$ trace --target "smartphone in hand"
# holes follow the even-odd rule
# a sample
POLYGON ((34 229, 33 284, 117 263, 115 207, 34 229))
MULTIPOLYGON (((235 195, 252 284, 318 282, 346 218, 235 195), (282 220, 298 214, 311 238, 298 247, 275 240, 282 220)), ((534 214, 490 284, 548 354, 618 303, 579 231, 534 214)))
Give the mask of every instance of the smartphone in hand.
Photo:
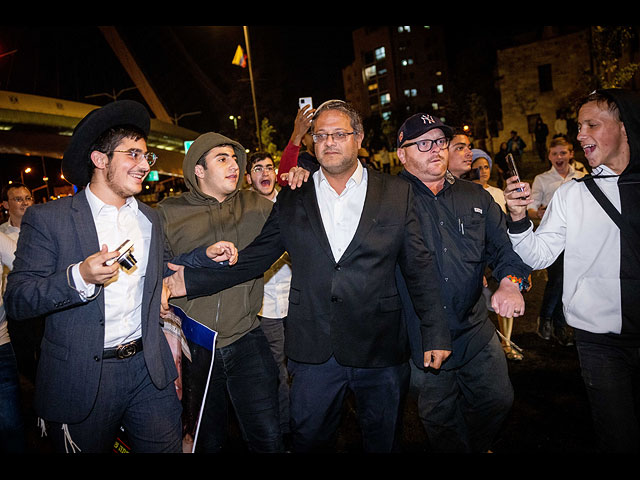
MULTIPOLYGON (((517 176, 518 182, 522 181, 521 180, 516 166, 515 160, 512 154, 510 153, 506 155, 506 161, 508 166, 509 172, 509 177, 517 176)), ((520 187, 515 190, 521 192, 524 190, 520 187)))

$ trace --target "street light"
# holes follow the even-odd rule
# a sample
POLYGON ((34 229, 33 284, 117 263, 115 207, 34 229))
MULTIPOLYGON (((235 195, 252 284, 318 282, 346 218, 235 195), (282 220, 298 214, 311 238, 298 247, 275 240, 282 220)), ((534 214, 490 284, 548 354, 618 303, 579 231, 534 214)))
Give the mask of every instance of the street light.
POLYGON ((238 126, 238 120, 242 119, 241 118, 240 116, 235 117, 237 116, 230 115, 229 118, 232 122, 233 120, 235 130, 237 130, 238 126))
POLYGON ((24 178, 24 173, 31 173, 32 170, 31 167, 27 167, 24 171, 21 171, 21 183, 23 184, 25 183, 24 178))

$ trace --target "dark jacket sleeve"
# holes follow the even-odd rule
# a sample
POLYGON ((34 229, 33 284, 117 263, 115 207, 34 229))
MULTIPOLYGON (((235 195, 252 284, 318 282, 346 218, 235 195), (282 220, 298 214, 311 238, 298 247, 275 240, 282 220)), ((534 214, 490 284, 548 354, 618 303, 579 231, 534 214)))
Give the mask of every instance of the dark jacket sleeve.
MULTIPOLYGON (((451 350, 451 340, 447 320, 445 316, 441 296, 438 271, 434 259, 425 244, 421 232, 420 225, 411 188, 408 188, 409 199, 406 220, 404 244, 398 260, 398 264, 404 281, 400 280, 399 289, 406 287, 411 299, 413 310, 403 312, 405 316, 409 316, 408 321, 419 322, 419 327, 422 344, 422 352, 435 349, 442 350, 451 350)), ((410 336, 412 328, 408 325, 410 336)))
POLYGON ((73 280, 70 270, 67 278, 67 269, 58 267, 57 262, 59 253, 56 247, 57 241, 47 225, 46 218, 41 209, 35 209, 29 208, 26 212, 21 225, 21 230, 12 271, 9 274, 4 300, 7 315, 16 320, 26 319, 48 314, 84 303, 78 293, 72 288, 73 280))
POLYGON ((187 294, 187 298, 190 299, 213 294, 254 278, 261 277, 285 251, 280 235, 279 212, 279 203, 276 202, 261 232, 251 244, 239 252, 238 261, 235 265, 218 268, 196 267, 185 267, 184 275, 187 294))
POLYGON ((486 224, 486 248, 488 265, 492 270, 494 277, 498 282, 508 275, 512 275, 521 278, 528 286, 527 279, 531 272, 531 268, 525 264, 513 249, 512 244, 508 236, 507 229, 506 216, 502 211, 496 202, 489 202, 487 209, 486 224))

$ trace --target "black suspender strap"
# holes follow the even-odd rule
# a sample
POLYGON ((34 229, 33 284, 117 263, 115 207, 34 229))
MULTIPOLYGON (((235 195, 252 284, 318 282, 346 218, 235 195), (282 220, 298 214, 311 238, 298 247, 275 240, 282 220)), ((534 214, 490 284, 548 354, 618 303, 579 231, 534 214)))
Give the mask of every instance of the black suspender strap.
POLYGON ((604 194, 596 184, 594 178, 590 176, 584 177, 584 183, 601 206, 605 211, 621 230, 624 223, 625 223, 621 214, 604 194))

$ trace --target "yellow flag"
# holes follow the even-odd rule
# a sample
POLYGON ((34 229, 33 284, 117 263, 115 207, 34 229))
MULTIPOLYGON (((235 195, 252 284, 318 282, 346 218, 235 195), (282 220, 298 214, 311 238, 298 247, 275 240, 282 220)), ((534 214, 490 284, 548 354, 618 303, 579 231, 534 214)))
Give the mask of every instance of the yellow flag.
POLYGON ((240 66, 240 67, 245 68, 246 66, 246 56, 243 51, 242 47, 239 44, 234 55, 232 62, 232 64, 240 66))

